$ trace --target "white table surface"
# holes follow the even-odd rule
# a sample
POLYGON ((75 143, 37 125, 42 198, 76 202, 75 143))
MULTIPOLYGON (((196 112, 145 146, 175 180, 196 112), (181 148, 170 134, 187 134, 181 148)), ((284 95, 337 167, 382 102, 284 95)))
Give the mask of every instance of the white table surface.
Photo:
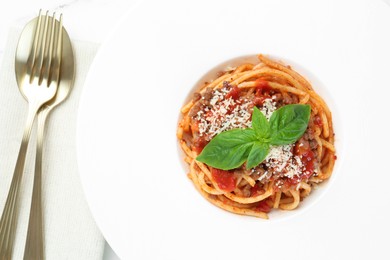
MULTIPOLYGON (((120 0, 36 0, 32 1, 26 0, 13 0, 2 4, 0 11, 0 63, 2 59, 9 29, 19 23, 32 14, 37 13, 39 9, 52 10, 59 8, 67 8, 73 12, 79 13, 84 17, 82 21, 77 21, 78 23, 83 22, 86 26, 81 26, 69 32, 74 39, 101 43, 106 39, 109 33, 118 21, 134 3, 136 1, 120 0), (84 28, 88 28, 87 32, 84 28)), ((119 259, 106 242, 103 260, 117 260, 119 259)), ((77 22, 75 21, 66 21, 69 22, 77 22)))

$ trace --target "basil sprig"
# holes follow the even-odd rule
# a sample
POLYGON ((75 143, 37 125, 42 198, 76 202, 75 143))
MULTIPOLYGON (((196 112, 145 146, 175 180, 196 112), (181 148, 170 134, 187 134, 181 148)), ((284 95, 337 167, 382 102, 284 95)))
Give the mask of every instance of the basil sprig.
POLYGON ((240 167, 245 161, 247 170, 261 164, 269 153, 270 145, 284 145, 296 142, 304 133, 308 125, 311 109, 309 105, 291 104, 282 107, 276 110, 272 115, 269 122, 257 107, 254 107, 252 115, 252 128, 242 129, 235 129, 223 132, 214 137, 204 148, 200 155, 195 159, 212 167, 224 170, 228 170, 240 167))

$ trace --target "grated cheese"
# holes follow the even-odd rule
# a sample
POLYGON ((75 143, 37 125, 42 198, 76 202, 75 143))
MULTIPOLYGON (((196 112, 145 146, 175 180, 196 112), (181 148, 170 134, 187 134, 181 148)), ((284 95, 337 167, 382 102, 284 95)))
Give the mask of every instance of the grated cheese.
POLYGON ((263 174, 257 179, 261 181, 263 179, 268 175, 268 171, 265 171, 264 174, 263 174))
POLYGON ((263 163, 270 169, 275 173, 281 174, 285 177, 290 178, 301 175, 305 170, 305 168, 299 156, 294 156, 292 151, 294 144, 288 144, 290 145, 275 146, 271 146, 270 151, 263 163))
POLYGON ((263 101, 263 105, 261 109, 260 110, 268 120, 269 120, 272 114, 276 109, 276 103, 273 99, 269 98, 268 98, 263 101))
POLYGON ((252 123, 249 119, 251 118, 251 114, 249 111, 249 107, 251 104, 250 100, 244 99, 243 101, 237 100, 237 101, 231 98, 226 99, 225 97, 229 90, 224 88, 214 91, 212 97, 210 101, 210 108, 206 107, 203 111, 199 111, 195 119, 199 121, 199 136, 207 135, 210 140, 214 136, 224 131, 237 128, 244 128, 251 127, 252 123))

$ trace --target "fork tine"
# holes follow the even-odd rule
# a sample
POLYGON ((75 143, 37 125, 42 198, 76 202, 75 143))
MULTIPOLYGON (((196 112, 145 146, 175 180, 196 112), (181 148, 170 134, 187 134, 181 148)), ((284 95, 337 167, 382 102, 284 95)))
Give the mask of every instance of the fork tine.
POLYGON ((59 23, 57 27, 56 35, 55 36, 56 40, 54 48, 53 60, 54 60, 52 68, 51 78, 50 81, 54 81, 58 82, 59 81, 61 65, 62 55, 63 34, 63 29, 62 14, 60 14, 59 23))
POLYGON ((50 76, 51 69, 54 45, 54 39, 56 24, 55 13, 53 13, 53 16, 48 20, 51 20, 51 25, 49 29, 50 30, 50 34, 48 35, 49 39, 49 44, 48 48, 46 48, 45 58, 43 68, 43 72, 40 79, 39 84, 41 84, 42 80, 46 82, 45 86, 49 86, 51 81, 50 76))
POLYGON ((35 30, 34 34, 34 38, 30 53, 28 58, 27 65, 27 74, 30 75, 32 74, 33 68, 35 61, 37 53, 39 38, 39 37, 41 33, 42 21, 42 10, 39 11, 38 19, 35 30))
POLYGON ((34 61, 32 72, 30 76, 30 83, 37 77, 39 80, 41 74, 43 65, 44 57, 47 46, 48 36, 47 38, 48 21, 49 19, 48 12, 48 10, 44 16, 44 28, 42 32, 41 31, 40 36, 38 40, 37 51, 38 51, 37 56, 34 61))

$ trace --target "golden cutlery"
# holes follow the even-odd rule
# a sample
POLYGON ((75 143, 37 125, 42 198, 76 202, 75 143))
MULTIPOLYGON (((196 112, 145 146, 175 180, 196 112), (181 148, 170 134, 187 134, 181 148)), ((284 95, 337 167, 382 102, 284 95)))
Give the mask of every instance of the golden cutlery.
MULTIPOLYGON (((43 144, 45 133, 45 127, 46 119, 52 109, 65 100, 71 91, 74 81, 75 67, 73 50, 69 36, 62 24, 62 14, 60 17, 59 21, 55 20, 55 13, 52 17, 48 17, 49 21, 55 25, 55 30, 62 30, 62 42, 60 43, 62 48, 62 53, 59 82, 56 94, 53 98, 42 106, 38 113, 37 141, 33 189, 29 221, 24 257, 25 260, 44 260, 44 245, 43 228, 42 205, 41 193, 42 187, 42 176, 43 144)), ((37 20, 32 20, 25 30, 32 30, 37 20)), ((17 79, 19 80, 21 72, 17 66, 16 71, 17 79)))
POLYGON ((0 221, 0 259, 11 260, 14 242, 17 219, 17 209, 16 205, 18 200, 20 183, 23 174, 26 155, 32 127, 37 113, 41 106, 48 101, 53 98, 56 93, 60 75, 61 54, 62 50, 61 46, 62 38, 62 30, 54 30, 53 22, 49 23, 48 15, 44 16, 39 15, 32 38, 31 36, 31 30, 24 30, 19 41, 16 55, 15 66, 22 72, 19 76, 18 85, 20 91, 29 104, 29 109, 25 128, 11 184, 4 209, 0 221), (29 34, 30 37, 26 40, 25 34, 29 34))

